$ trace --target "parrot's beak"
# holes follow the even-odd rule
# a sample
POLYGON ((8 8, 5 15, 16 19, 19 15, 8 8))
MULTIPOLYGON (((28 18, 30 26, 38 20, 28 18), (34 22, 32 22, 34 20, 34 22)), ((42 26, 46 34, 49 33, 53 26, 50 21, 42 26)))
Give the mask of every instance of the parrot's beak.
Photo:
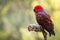
POLYGON ((32 10, 35 12, 35 9, 32 10))

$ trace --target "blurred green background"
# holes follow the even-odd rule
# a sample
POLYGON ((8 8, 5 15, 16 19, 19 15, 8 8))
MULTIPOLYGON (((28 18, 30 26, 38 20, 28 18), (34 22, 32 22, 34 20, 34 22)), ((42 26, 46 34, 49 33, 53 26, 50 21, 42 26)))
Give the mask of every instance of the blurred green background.
POLYGON ((54 29, 56 34, 55 38, 54 36, 50 37, 48 35, 48 38, 46 39, 51 40, 60 40, 60 0, 0 0, 0 40, 43 40, 43 36, 41 32, 36 33, 34 32, 30 32, 27 30, 27 26, 30 24, 35 24, 36 22, 35 17, 35 13, 34 15, 33 9, 35 5, 39 5, 39 4, 43 6, 51 16, 52 19, 54 24, 55 29, 54 29))

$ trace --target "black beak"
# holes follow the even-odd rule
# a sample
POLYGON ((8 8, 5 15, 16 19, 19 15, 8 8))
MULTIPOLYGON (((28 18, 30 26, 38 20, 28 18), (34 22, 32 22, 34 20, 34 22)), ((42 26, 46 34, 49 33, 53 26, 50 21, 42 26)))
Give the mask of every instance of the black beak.
POLYGON ((35 12, 35 8, 33 11, 35 12))

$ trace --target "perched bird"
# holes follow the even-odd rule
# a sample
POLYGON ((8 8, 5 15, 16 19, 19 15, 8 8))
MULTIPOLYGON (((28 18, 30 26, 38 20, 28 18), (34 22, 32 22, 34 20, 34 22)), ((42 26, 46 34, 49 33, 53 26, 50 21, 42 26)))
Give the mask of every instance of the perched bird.
POLYGON ((45 9, 40 5, 38 5, 34 7, 34 10, 36 18, 38 24, 42 26, 42 28, 48 32, 49 34, 50 37, 51 35, 51 34, 55 36, 54 27, 54 25, 51 19, 51 16, 48 14, 47 13, 45 9))

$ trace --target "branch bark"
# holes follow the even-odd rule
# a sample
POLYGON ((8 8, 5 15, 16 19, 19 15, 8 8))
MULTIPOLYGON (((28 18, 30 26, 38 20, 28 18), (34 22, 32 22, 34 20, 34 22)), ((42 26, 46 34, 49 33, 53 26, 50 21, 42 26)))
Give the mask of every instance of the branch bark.
POLYGON ((33 31, 38 32, 42 32, 43 36, 44 36, 44 40, 47 40, 47 32, 43 29, 41 25, 35 24, 32 24, 28 25, 28 31, 33 31))

